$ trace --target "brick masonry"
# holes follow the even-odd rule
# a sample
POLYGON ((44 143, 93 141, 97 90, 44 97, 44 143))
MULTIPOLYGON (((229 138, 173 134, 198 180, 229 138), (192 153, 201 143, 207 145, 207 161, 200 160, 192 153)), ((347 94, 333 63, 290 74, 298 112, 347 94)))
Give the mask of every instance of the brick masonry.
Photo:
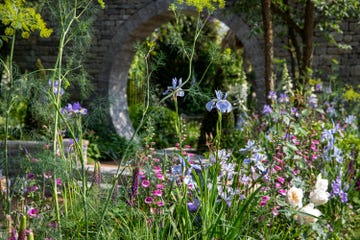
MULTIPOLYGON (((168 10, 168 6, 171 0, 107 0, 105 9, 97 12, 94 24, 94 31, 91 48, 87 54, 86 68, 96 86, 98 95, 109 97, 111 105, 109 112, 114 126, 118 133, 129 138, 133 132, 133 128, 128 116, 126 94, 128 71, 135 52, 134 47, 135 43, 144 39, 148 36, 158 27, 172 19, 172 14, 168 10)), ((344 24, 344 35, 339 39, 352 46, 352 50, 342 50, 328 44, 319 34, 315 34, 314 69, 319 69, 328 74, 331 69, 330 59, 336 57, 340 64, 340 79, 347 83, 360 83, 360 64, 359 60, 360 52, 360 29, 356 22, 350 21, 344 24)), ((254 84, 256 94, 258 98, 258 105, 262 105, 265 101, 265 88, 263 83, 264 75, 263 43, 261 38, 251 37, 250 28, 243 19, 241 15, 236 15, 224 10, 215 13, 215 17, 232 29, 243 44, 246 55, 252 63, 256 77, 254 84)), ((46 39, 31 38, 29 42, 18 44, 17 51, 18 55, 15 55, 15 59, 22 69, 34 69, 36 59, 40 58, 46 67, 52 67, 55 60, 56 49, 56 35, 52 38, 46 39)), ((279 58, 287 58, 287 53, 283 47, 283 39, 277 37, 275 56, 279 58)))

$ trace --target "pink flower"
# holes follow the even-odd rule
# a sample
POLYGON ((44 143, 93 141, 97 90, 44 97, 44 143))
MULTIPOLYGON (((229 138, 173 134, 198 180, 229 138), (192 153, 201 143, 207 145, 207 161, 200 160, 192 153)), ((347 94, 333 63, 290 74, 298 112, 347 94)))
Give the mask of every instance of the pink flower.
POLYGON ((164 206, 164 202, 162 201, 158 201, 157 203, 156 201, 156 205, 160 207, 164 206))
POLYGON ((45 179, 49 179, 52 178, 52 172, 44 172, 43 175, 45 179))
POLYGON ((286 189, 281 189, 278 191, 280 195, 285 196, 286 196, 287 193, 286 189))
POLYGON ((157 189, 153 191, 153 195, 156 196, 157 196, 161 197, 162 195, 162 191, 159 189, 157 189))
POLYGON ((145 180, 142 181, 142 185, 145 189, 146 188, 150 186, 150 181, 145 179, 145 180))
POLYGON ((56 180, 56 184, 59 186, 63 185, 62 184, 62 182, 61 178, 57 178, 56 180))
POLYGON ((152 204, 153 202, 153 198, 151 197, 146 197, 145 199, 145 203, 148 204, 152 204))
POLYGON ((160 173, 162 169, 161 168, 160 166, 155 166, 154 165, 153 170, 155 173, 160 173))
POLYGON ((266 195, 262 197, 261 200, 260 204, 261 206, 265 206, 270 199, 270 198, 271 197, 266 195))
POLYGON ((278 207, 274 207, 273 209, 272 207, 272 213, 274 216, 278 216, 279 214, 278 207))
POLYGON ((275 172, 276 171, 281 171, 282 169, 280 166, 276 165, 274 167, 275 172))
POLYGON ((281 188, 281 184, 277 182, 276 181, 275 186, 277 189, 281 188))
POLYGON ((36 217, 38 212, 35 208, 31 207, 27 210, 27 214, 30 215, 28 216, 33 218, 36 217))
POLYGON ((29 173, 27 176, 27 177, 29 180, 34 179, 35 179, 35 174, 33 173, 29 173))
POLYGON ((155 176, 160 180, 164 180, 164 175, 160 173, 156 173, 155 176))
POLYGON ((153 161, 156 162, 160 162, 160 159, 158 158, 153 158, 153 161))
POLYGON ((159 189, 163 189, 164 188, 163 184, 156 184, 156 188, 159 189))
POLYGON ((283 160, 282 160, 279 158, 275 156, 273 157, 279 164, 283 164, 283 160))
POLYGON ((34 185, 35 186, 28 187, 27 190, 28 193, 34 192, 38 190, 40 188, 38 186, 34 185))
POLYGON ((285 179, 281 177, 277 177, 277 181, 281 183, 282 184, 284 184, 285 180, 285 179))

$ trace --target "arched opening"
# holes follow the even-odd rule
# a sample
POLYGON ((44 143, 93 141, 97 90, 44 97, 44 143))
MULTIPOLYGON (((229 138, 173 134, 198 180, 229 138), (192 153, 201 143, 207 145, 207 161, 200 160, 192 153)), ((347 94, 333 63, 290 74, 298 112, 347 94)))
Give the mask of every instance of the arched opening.
MULTIPOLYGON (((128 113, 127 94, 128 74, 132 60, 135 54, 134 42, 142 41, 148 36, 157 28, 173 19, 172 13, 168 10, 169 2, 154 2, 145 7, 128 19, 114 36, 111 43, 110 51, 106 54, 104 62, 104 81, 108 81, 108 94, 110 101, 110 113, 113 124, 118 134, 127 138, 131 137, 134 131, 128 113)), ((264 95, 263 76, 263 62, 261 45, 256 38, 250 38, 250 29, 240 17, 233 14, 225 14, 220 11, 215 13, 215 17, 227 25, 241 41, 253 66, 255 74, 255 91, 258 97, 264 95)), ((262 104, 265 99, 258 98, 258 103, 262 104)))
POLYGON ((220 21, 213 17, 207 16, 198 17, 188 12, 177 16, 176 20, 171 21, 162 25, 143 41, 137 44, 137 51, 132 62, 129 72, 127 90, 127 95, 129 115, 133 126, 137 128, 143 116, 145 105, 150 104, 144 123, 139 132, 143 139, 149 139, 149 135, 158 148, 174 147, 179 139, 176 134, 177 110, 181 120, 181 136, 183 144, 197 149, 200 144, 205 151, 205 134, 215 136, 214 125, 209 124, 211 118, 217 118, 213 113, 209 115, 205 107, 206 103, 214 98, 215 89, 230 93, 228 99, 232 102, 234 111, 224 118, 223 124, 230 129, 235 129, 235 118, 248 107, 246 102, 250 96, 249 81, 254 76, 251 63, 246 57, 242 42, 238 39, 233 31, 220 21), (176 106, 173 98, 168 96, 172 92, 167 90, 172 87, 172 79, 176 79, 177 83, 182 82, 183 96, 177 98, 176 106), (198 37, 194 45, 194 36, 198 37), (204 117, 208 118, 205 122, 204 117))

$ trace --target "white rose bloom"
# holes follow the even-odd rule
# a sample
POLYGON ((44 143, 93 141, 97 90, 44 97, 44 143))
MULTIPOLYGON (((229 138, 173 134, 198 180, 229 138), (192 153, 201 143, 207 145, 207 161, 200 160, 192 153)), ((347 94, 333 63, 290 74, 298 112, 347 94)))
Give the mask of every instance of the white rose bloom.
POLYGON ((314 208, 314 204, 310 203, 300 209, 300 212, 303 212, 296 215, 295 218, 300 224, 309 223, 313 223, 317 222, 319 216, 323 215, 322 214, 319 210, 314 208), (303 213, 305 214, 302 214, 303 213), (311 215, 313 216, 310 216, 311 215))
POLYGON ((328 187, 328 180, 326 179, 322 179, 321 174, 321 173, 317 176, 317 180, 315 186, 315 191, 318 190, 327 191, 328 187))
POLYGON ((290 207, 296 208, 300 208, 302 207, 302 203, 303 193, 302 189, 298 188, 294 187, 291 187, 287 193, 287 202, 292 206, 290 207))
POLYGON ((316 188, 314 191, 310 192, 310 202, 314 204, 316 206, 324 204, 328 202, 330 195, 328 192, 320 190, 316 190, 316 188))

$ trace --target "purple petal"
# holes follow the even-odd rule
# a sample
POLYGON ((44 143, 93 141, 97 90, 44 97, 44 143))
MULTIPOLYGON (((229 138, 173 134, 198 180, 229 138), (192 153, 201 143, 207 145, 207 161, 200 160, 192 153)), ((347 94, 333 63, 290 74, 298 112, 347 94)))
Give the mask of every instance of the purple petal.
POLYGON ((222 94, 221 90, 215 90, 216 96, 218 100, 222 100, 223 96, 223 92, 222 94))
POLYGON ((207 112, 208 110, 209 112, 214 108, 216 104, 216 100, 213 100, 209 101, 206 105, 207 112))

